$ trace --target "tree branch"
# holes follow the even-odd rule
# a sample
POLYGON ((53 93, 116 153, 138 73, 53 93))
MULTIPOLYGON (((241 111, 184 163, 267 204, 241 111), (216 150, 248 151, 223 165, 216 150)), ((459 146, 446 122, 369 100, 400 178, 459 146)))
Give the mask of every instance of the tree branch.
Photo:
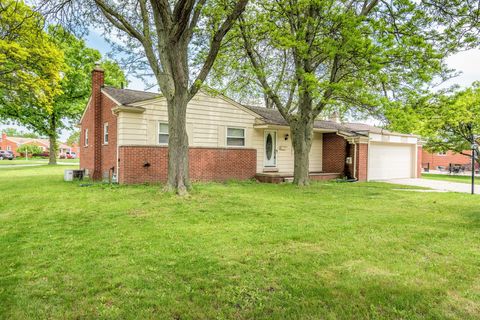
POLYGON ((226 34, 231 28, 240 15, 245 9, 248 0, 238 0, 232 12, 227 17, 220 27, 215 33, 212 41, 210 45, 210 49, 208 53, 205 61, 196 79, 191 86, 189 90, 189 94, 190 98, 194 96, 197 93, 209 72, 212 67, 220 48, 222 40, 226 34))

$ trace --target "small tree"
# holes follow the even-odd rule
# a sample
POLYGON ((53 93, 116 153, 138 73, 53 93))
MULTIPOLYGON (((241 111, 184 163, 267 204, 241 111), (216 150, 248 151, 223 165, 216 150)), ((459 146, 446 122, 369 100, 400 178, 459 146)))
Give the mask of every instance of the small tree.
POLYGON ((28 156, 32 157, 33 155, 37 155, 42 153, 43 152, 41 147, 38 146, 33 144, 24 144, 17 148, 17 152, 21 154, 21 156, 28 156))
POLYGON ((71 146, 75 144, 79 144, 80 138, 80 131, 76 130, 67 138, 66 143, 67 145, 71 146))
MULTIPOLYGON (((473 142, 480 144, 480 82, 475 82, 472 86, 466 89, 454 92, 449 94, 443 93, 433 96, 423 107, 418 109, 420 127, 418 132, 428 139, 425 148, 434 152, 452 150, 458 153, 471 157, 471 153, 465 153, 464 150, 470 150, 473 142)), ((480 166, 480 160, 477 156, 477 162, 480 166)), ((479 155, 479 147, 475 152, 479 155)))

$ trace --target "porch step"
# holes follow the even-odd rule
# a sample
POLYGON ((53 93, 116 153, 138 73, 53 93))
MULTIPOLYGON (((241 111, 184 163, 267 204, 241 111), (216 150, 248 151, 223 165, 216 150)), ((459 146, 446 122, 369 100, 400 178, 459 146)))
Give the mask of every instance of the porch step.
MULTIPOLYGON (((262 173, 257 173, 255 177, 257 181, 267 183, 281 183, 285 182, 289 183, 293 182, 293 173, 286 173, 272 172, 270 173, 264 172, 262 173)), ((341 173, 335 173, 315 172, 311 172, 308 177, 312 180, 332 180, 341 177, 341 173)))

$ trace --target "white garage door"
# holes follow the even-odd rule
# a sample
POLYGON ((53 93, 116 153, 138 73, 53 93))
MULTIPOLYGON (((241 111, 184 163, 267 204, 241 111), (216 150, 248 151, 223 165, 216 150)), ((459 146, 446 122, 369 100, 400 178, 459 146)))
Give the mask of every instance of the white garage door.
POLYGON ((399 144, 370 143, 369 159, 369 167, 368 174, 369 180, 382 180, 400 178, 410 178, 414 177, 413 167, 415 154, 414 153, 414 149, 413 145, 399 144))

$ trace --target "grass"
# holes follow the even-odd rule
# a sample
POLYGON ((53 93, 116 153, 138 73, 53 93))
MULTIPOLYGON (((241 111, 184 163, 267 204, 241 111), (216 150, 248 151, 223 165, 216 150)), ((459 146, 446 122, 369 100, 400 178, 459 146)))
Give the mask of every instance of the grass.
POLYGON ((79 182, 62 182, 64 166, 53 167, 41 166, 0 170, 2 200, 0 206, 0 319, 366 319, 478 319, 480 312, 480 197, 454 193, 420 193, 394 190, 400 186, 377 183, 316 183, 306 188, 248 182, 220 184, 197 184, 189 197, 181 198, 160 192, 160 186, 113 186, 97 184, 82 187, 79 182))
MULTIPOLYGON (((12 166, 10 165, 15 165, 36 164, 48 164, 48 159, 31 159, 25 160, 25 158, 17 157, 16 159, 12 160, 0 160, 0 166, 5 165, 12 166)), ((57 159, 58 164, 59 163, 66 163, 77 164, 79 163, 79 159, 57 159)))
MULTIPOLYGON (((452 182, 465 183, 471 184, 471 176, 456 175, 438 174, 422 173, 422 178, 426 179, 437 180, 448 181, 452 182)), ((477 175, 475 179, 475 184, 480 184, 480 176, 477 175)))

